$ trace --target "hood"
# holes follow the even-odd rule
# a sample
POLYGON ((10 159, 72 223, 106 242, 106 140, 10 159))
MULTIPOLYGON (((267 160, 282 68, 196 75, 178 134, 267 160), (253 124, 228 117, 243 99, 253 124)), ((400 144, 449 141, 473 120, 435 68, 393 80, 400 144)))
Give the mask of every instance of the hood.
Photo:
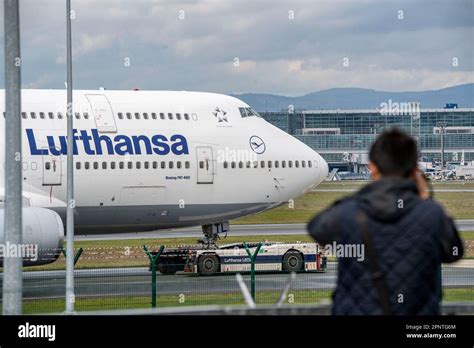
POLYGON ((409 179, 393 178, 384 178, 368 185, 361 189, 355 196, 358 206, 368 214, 371 218, 382 221, 396 221, 411 210, 420 200, 417 187, 415 182, 409 179))

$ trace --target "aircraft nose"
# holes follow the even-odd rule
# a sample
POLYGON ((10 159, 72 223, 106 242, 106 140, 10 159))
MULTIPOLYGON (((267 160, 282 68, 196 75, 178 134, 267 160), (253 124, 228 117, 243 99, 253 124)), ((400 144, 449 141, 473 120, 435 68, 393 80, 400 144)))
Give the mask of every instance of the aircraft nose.
POLYGON ((322 182, 327 178, 329 169, 327 163, 321 155, 312 148, 307 148, 307 153, 309 157, 313 159, 313 163, 312 174, 311 178, 308 183, 310 187, 314 187, 318 185, 322 182))
POLYGON ((319 184, 327 178, 329 171, 328 165, 327 163, 321 155, 317 154, 318 157, 317 162, 318 160, 319 178, 318 184, 319 184))

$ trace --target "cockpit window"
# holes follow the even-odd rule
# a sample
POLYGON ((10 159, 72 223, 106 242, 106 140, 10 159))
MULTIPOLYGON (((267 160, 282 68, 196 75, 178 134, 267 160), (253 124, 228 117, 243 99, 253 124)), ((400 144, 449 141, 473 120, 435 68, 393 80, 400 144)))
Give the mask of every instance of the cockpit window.
POLYGON ((261 117, 257 112, 250 108, 248 108, 248 112, 251 112, 252 114, 252 116, 261 117))
POLYGON ((245 108, 239 108, 239 110, 242 118, 243 117, 253 117, 251 116, 262 117, 259 114, 249 107, 245 108))

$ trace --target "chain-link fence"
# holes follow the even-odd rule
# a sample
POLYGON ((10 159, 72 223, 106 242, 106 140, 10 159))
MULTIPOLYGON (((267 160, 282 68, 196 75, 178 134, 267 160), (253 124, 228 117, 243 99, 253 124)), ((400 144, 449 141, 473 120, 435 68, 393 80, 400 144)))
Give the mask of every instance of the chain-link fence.
MULTIPOLYGON (((226 305, 235 306, 248 304, 245 298, 245 289, 251 296, 251 273, 241 271, 244 289, 237 279, 236 273, 220 273, 204 276, 197 273, 179 271, 174 274, 162 274, 158 270, 156 274, 155 289, 152 285, 152 273, 149 258, 142 248, 110 247, 112 248, 85 248, 76 266, 75 277, 75 311, 122 310, 152 308, 153 294, 156 293, 156 308, 226 305)), ((337 277, 337 262, 330 259, 325 266, 325 272, 306 271, 303 269, 294 273, 279 271, 259 271, 255 273, 255 296, 254 300, 257 305, 307 305, 330 304, 337 277)), ((23 314, 41 313, 61 313, 65 307, 65 283, 64 258, 62 254, 57 261, 50 265, 26 269, 23 273, 23 314)), ((443 301, 447 303, 452 302, 474 302, 474 260, 462 260, 459 264, 443 266, 443 301)), ((178 269, 182 269, 182 265, 169 265, 178 269)), ((157 246, 150 246, 149 250, 158 250, 157 246)))

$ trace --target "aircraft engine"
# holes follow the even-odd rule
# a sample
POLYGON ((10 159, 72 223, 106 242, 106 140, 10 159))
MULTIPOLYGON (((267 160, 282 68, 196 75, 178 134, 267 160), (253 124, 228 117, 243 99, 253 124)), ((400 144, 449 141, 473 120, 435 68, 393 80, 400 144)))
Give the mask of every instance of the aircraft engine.
POLYGON ((54 262, 60 255, 64 240, 64 227, 61 218, 55 211, 44 208, 26 207, 23 208, 23 222, 22 241, 21 245, 11 245, 5 243, 5 210, 2 206, 0 209, 0 266, 3 266, 3 260, 5 256, 16 256, 21 255, 23 258, 23 266, 29 266, 42 265, 54 262))

